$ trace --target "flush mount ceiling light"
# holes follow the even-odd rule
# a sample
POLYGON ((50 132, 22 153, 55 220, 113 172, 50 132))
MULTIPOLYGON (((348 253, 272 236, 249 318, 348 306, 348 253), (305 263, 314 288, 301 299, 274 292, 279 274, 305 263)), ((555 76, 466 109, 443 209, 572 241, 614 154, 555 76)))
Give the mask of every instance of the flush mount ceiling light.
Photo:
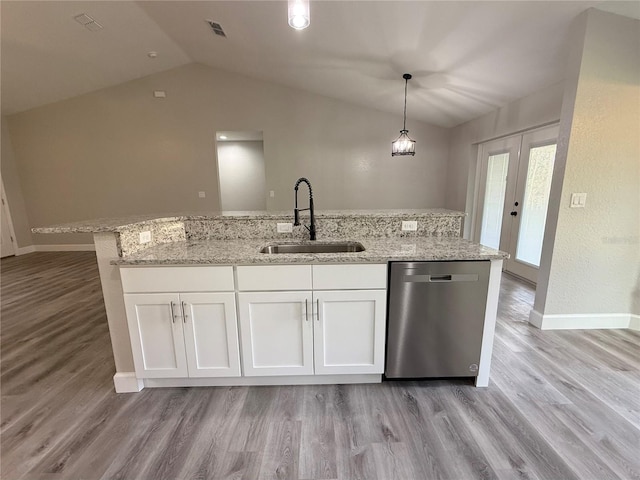
POLYGON ((406 128, 406 110, 407 88, 408 80, 412 78, 411 74, 406 73, 402 76, 405 80, 404 111, 404 117, 403 128, 400 132, 400 136, 392 143, 392 156, 415 155, 415 148, 416 142, 408 136, 408 131, 406 128))
POLYGON ((288 0, 288 25, 297 30, 302 30, 309 26, 310 22, 310 9, 309 0, 288 0))

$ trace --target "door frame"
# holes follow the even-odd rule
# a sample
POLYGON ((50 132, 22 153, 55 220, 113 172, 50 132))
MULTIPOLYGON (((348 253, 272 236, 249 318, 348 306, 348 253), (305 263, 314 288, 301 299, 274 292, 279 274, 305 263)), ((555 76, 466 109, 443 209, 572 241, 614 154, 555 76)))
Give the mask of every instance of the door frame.
POLYGON ((6 193, 3 180, 0 173, 0 195, 2 212, 0 214, 6 215, 6 219, 9 227, 9 231, 12 241, 13 256, 17 256, 19 251, 12 219, 8 200, 6 196, 6 193))

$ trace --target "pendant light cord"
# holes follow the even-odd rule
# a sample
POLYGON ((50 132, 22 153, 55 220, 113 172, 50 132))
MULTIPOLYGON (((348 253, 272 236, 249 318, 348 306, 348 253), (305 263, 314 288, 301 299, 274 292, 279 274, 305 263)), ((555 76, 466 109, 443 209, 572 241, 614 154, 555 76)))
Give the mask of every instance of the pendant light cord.
POLYGON ((405 78, 405 82, 404 109, 403 129, 404 130, 406 130, 406 111, 407 93, 407 89, 408 79, 405 78))

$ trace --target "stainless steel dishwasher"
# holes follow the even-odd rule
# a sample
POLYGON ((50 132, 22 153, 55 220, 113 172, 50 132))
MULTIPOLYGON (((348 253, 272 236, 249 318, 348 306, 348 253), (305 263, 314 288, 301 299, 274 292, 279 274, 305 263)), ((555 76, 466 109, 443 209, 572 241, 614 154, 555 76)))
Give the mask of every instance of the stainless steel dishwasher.
POLYGON ((477 376, 480 354, 488 288, 490 261, 450 261, 446 262, 392 262, 390 269, 387 350, 385 374, 386 378, 415 378, 477 376))

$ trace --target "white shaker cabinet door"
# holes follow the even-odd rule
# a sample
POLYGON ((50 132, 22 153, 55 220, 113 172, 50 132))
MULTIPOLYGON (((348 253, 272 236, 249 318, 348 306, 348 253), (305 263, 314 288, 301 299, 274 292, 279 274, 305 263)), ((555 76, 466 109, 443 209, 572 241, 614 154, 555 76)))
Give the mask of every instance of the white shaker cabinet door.
POLYGON ((188 373, 186 361, 182 321, 180 311, 179 296, 175 294, 125 294, 125 304, 137 378, 172 378, 187 377, 188 373))
POLYGON ((187 294, 181 293, 180 297, 183 316, 183 322, 187 363, 190 377, 237 377, 241 375, 240 366, 237 321, 235 305, 235 293, 193 293, 187 294))
POLYGON ((314 330, 315 374, 373 374, 384 373, 385 324, 386 314, 386 290, 354 290, 352 291, 330 291, 314 292, 315 309, 314 330))
POLYGON ((309 375, 313 374, 313 330, 311 296, 311 291, 299 291, 297 292, 262 292, 238 294, 239 305, 244 376, 309 375))

